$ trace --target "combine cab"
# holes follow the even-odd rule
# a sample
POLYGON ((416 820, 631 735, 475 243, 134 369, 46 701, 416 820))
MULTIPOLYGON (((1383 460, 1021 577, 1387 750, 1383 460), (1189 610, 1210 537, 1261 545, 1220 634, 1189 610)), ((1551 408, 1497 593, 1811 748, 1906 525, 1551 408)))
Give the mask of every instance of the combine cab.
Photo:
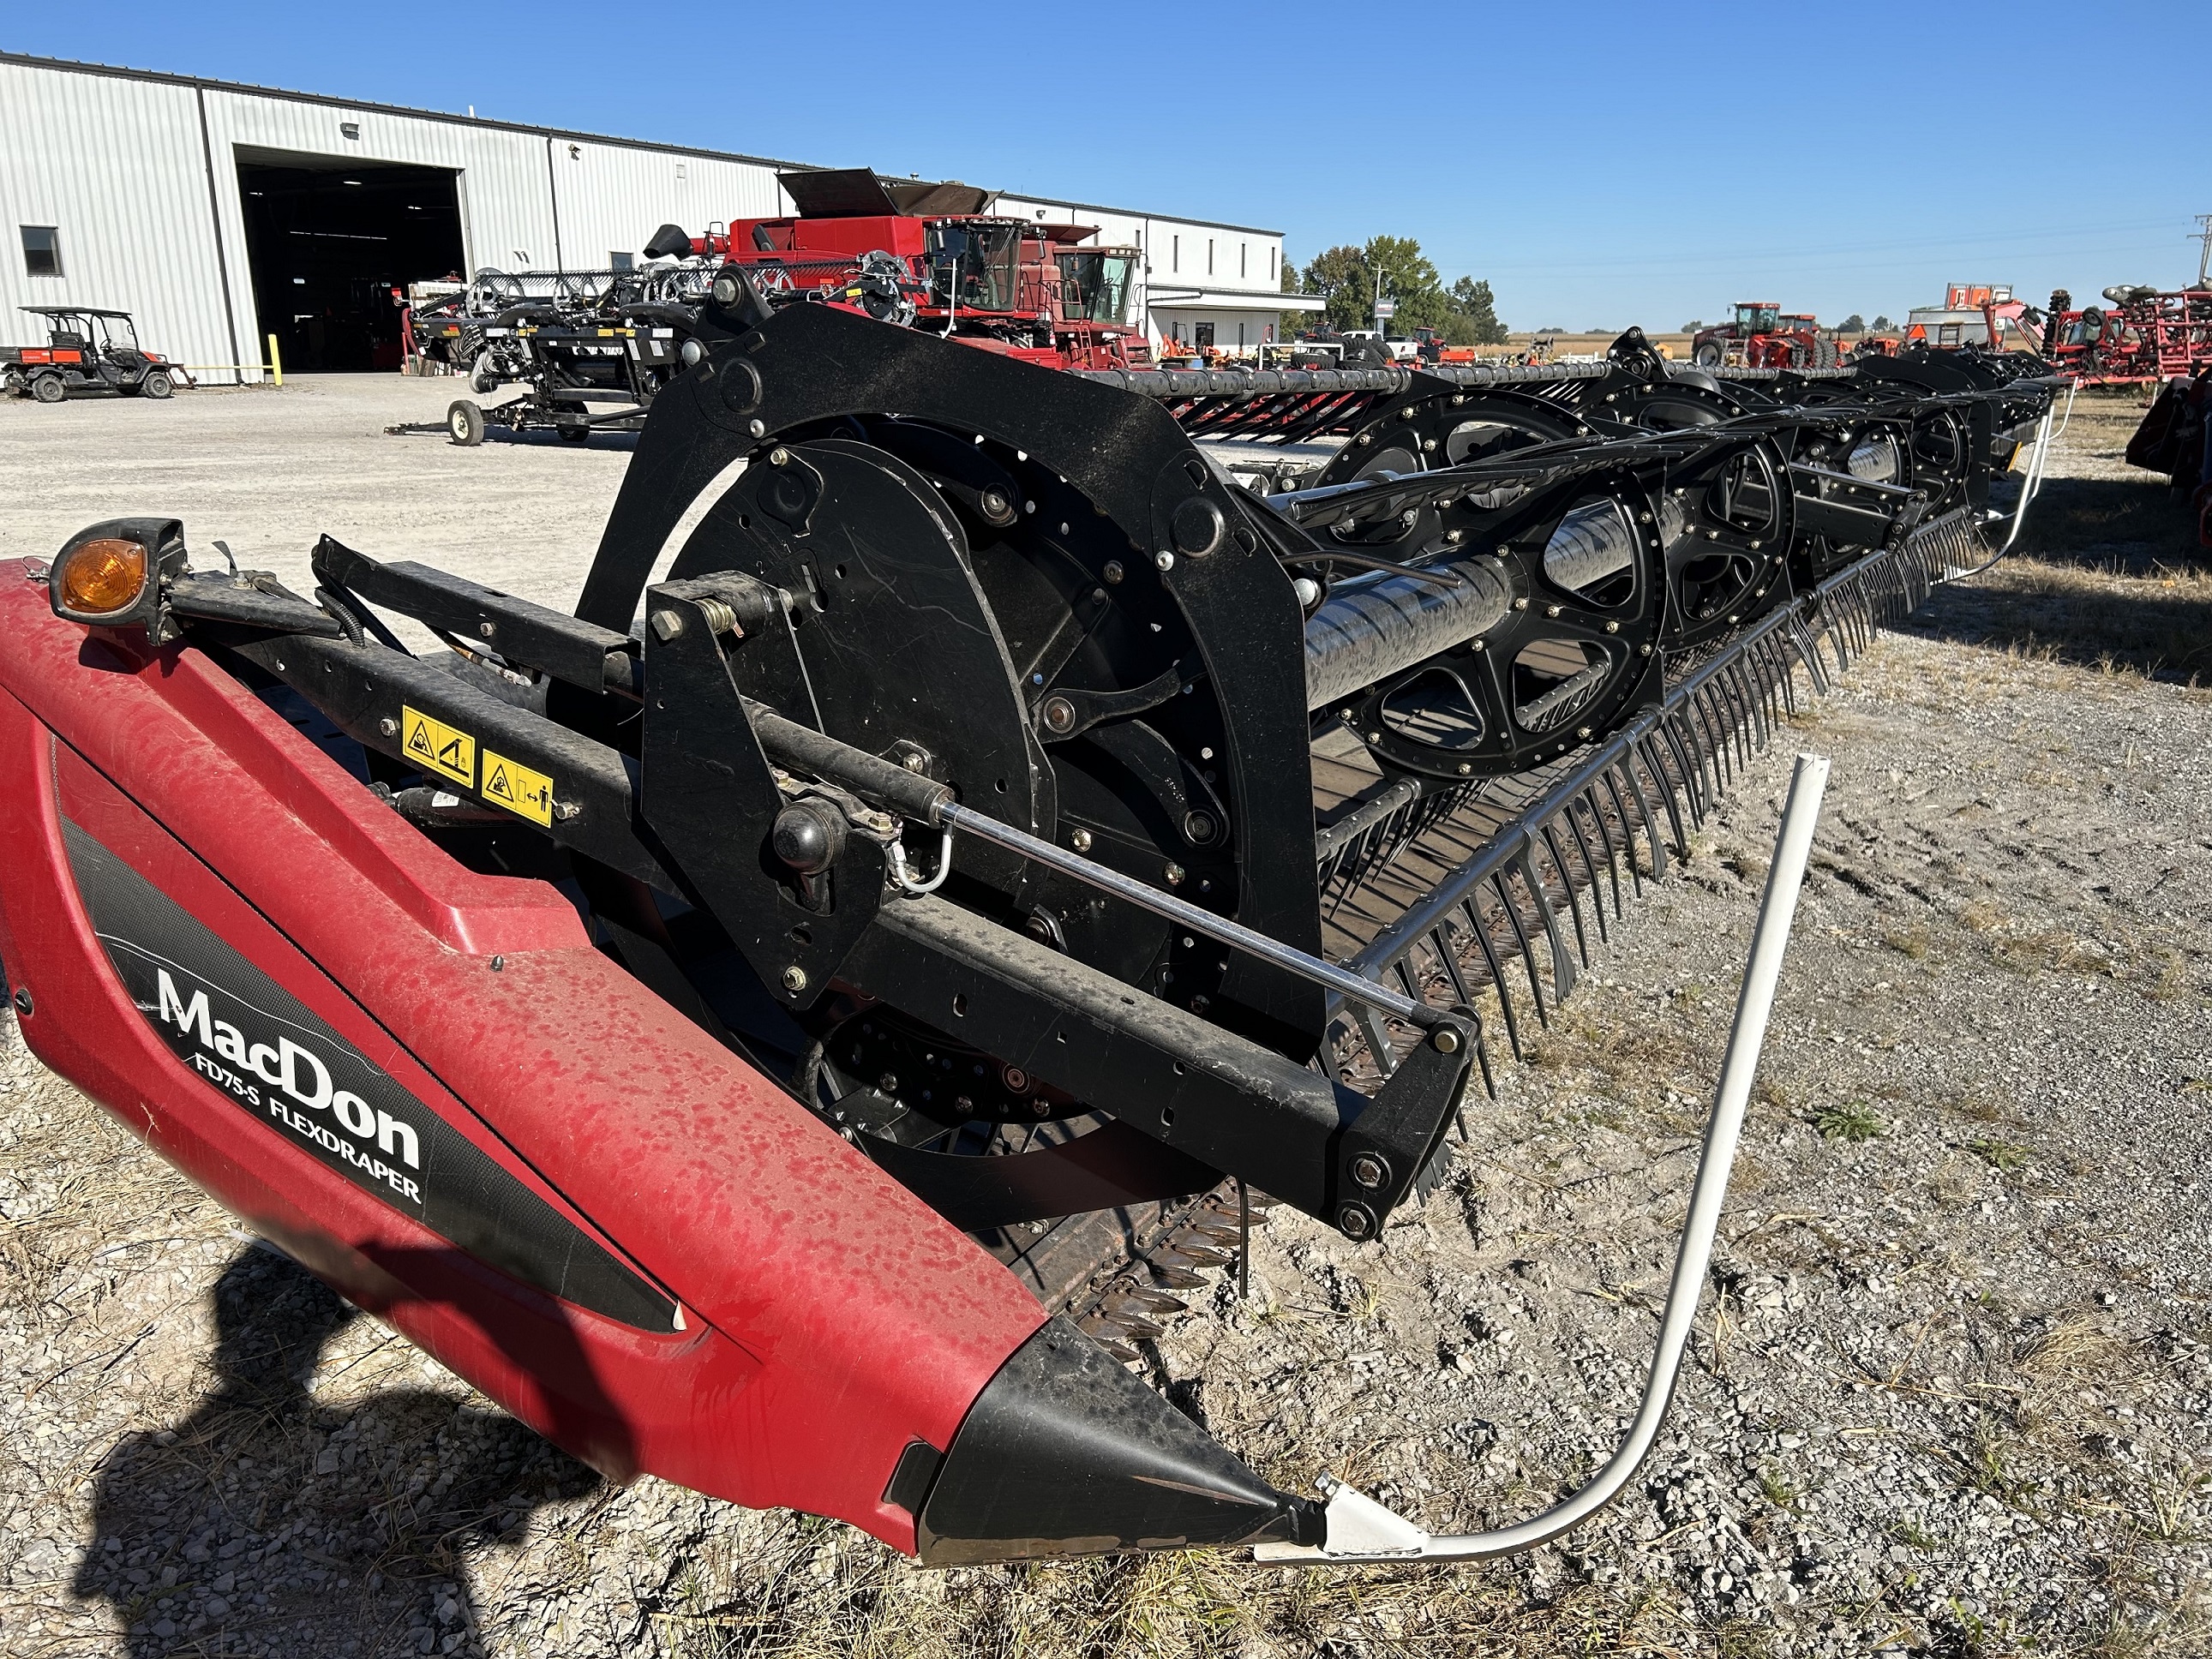
POLYGON ((167 399, 179 385, 192 384, 183 369, 140 346, 131 313, 78 306, 20 307, 26 313, 46 319, 48 337, 45 345, 0 349, 0 386, 42 403, 57 403, 75 393, 91 392, 167 399))
MULTIPOLYGON (((27 1042, 258 1230, 598 1468, 841 1517, 935 1565, 1148 1548, 1237 1547, 1299 1562, 1469 1559, 1542 1543, 1618 1492, 1650 1448, 1703 1283, 1735 1127, 1717 1107, 1657 1357, 1623 1452, 1569 1502, 1505 1532, 1437 1536, 1343 1486, 1280 1490, 1125 1369, 1277 1201, 1366 1247, 1442 1177, 1460 1112, 1575 982, 1642 881, 1664 874, 1750 744, 1936 579, 1986 558, 1993 477, 2049 410, 2038 364, 1912 351, 1851 375, 1674 374, 1632 331, 1604 362, 1539 370, 1058 371, 825 304, 770 304, 747 254, 714 276, 684 369, 653 404, 574 617, 323 538, 310 599, 261 574, 199 570, 174 520, 106 521, 0 585, 0 949, 27 1042), (1290 449, 1319 460, 1302 486, 1261 497, 1231 480, 1290 449), (403 648, 387 616, 455 642, 427 659, 403 648)), ((962 297, 1020 266, 964 227, 920 248, 962 297)), ((1733 1055, 1723 1103, 1748 1097, 1748 1061, 1733 1055)))

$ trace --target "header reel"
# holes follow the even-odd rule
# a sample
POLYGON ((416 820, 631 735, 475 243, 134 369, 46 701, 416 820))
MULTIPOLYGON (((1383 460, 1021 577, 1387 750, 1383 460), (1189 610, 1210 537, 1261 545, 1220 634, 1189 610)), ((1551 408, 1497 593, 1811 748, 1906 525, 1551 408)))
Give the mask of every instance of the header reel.
MULTIPOLYGON (((1986 499, 1986 469, 2033 390, 1663 379, 1628 339, 1601 371, 1491 385, 1479 375, 1091 376, 1047 371, 824 306, 767 307, 733 266, 700 310, 696 360, 658 394, 574 617, 416 564, 385 564, 324 538, 312 603, 262 577, 192 574, 172 522, 118 520, 78 539, 128 544, 96 571, 67 550, 48 580, 59 615, 200 647, 271 702, 320 714, 327 749, 464 863, 562 883, 600 951, 799 1100, 945 1220, 976 1237, 1048 1306, 1088 1310, 1109 1345, 1160 1312, 1159 1286, 1117 1278, 1131 1245, 1178 1273, 1229 1259, 1255 1192, 1365 1242, 1431 1186, 1486 1046, 1478 1000, 1492 992, 1516 1046, 1504 960, 1516 952, 1540 1001, 1571 986, 1587 896, 1643 836, 1656 873, 1677 788, 1697 803, 1762 706, 1729 679, 1738 646, 1782 666, 1800 607, 1913 534, 1937 501, 1986 499), (1407 895, 1398 855, 1485 798, 1534 777, 1552 793, 1407 895), (1342 440, 1304 488, 1255 495, 1195 426, 1249 445, 1342 440), (451 662, 404 651, 376 609, 410 615, 457 646, 451 662), (1688 695, 1707 726, 1685 740, 1668 710, 1688 695), (1922 441, 1955 415, 1964 447, 1922 441)), ((994 1532, 988 1492, 956 1523, 929 1491, 973 1492, 957 1443, 911 1480, 916 1540, 945 1560, 1176 1542, 1328 1543, 1315 1506, 1269 1492, 1176 1486, 1226 1509, 1176 1528, 994 1532)))

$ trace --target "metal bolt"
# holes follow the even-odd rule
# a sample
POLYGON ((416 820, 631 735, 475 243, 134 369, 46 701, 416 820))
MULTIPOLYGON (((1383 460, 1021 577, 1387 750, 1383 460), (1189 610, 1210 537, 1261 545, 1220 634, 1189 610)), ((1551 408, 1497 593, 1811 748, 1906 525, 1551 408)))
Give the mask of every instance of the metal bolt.
POLYGON ((1002 1082, 1011 1092, 1020 1093, 1026 1091, 1030 1084, 1030 1077, 1024 1069, 1015 1066, 1008 1065, 1002 1070, 1002 1082))
POLYGON ((492 971, 502 971, 506 964, 503 955, 495 954, 490 957, 489 966, 492 971))
POLYGON ((651 620, 654 633, 664 642, 672 641, 683 633, 685 622, 681 613, 671 609, 660 609, 653 613, 651 620))
POLYGON ((748 422, 748 431, 750 435, 757 439, 764 435, 766 428, 763 421, 756 417, 748 422))
POLYGON ((1356 445, 1359 447, 1368 447, 1371 442, 1371 438, 1370 434, 1361 434, 1355 440, 1356 445))
POLYGON ((554 816, 565 822, 572 820, 581 815, 582 809, 578 804, 572 801, 556 801, 554 807, 554 816))
POLYGON ((1170 862, 1164 866, 1163 876, 1166 884, 1171 887, 1180 885, 1186 878, 1187 872, 1179 865, 1170 862))
POLYGON ((903 758, 902 763, 905 769, 914 773, 920 774, 925 770, 925 763, 922 756, 918 752, 910 751, 903 758))
POLYGON ((1164 550, 1155 555, 1154 562, 1157 569, 1164 573, 1170 571, 1176 562, 1175 555, 1170 551, 1164 550))
POLYGON ((1486 651, 1486 641, 1479 637, 1470 641, 1470 648, 1476 652, 1486 651))
POLYGON ((398 722, 389 716, 380 719, 379 730, 381 735, 388 738, 397 736, 398 729, 398 722))
POLYGON ((1042 708, 1042 720, 1047 728, 1054 733, 1065 734, 1073 730, 1077 717, 1076 709, 1071 700, 1063 696, 1055 695, 1046 699, 1042 708))
POLYGON ((1638 521, 1646 524, 1651 523, 1653 520, 1653 515, 1648 509, 1638 513, 1638 521))
POLYGON ((1562 607, 1555 603, 1546 606, 1546 614, 1547 617, 1556 618, 1562 615, 1562 607))
POLYGON ((1354 1182, 1360 1186, 1370 1190, 1379 1188, 1388 1180, 1389 1171, 1385 1161, 1372 1153, 1362 1152, 1351 1161, 1350 1172, 1354 1182))
POLYGON ((21 1017, 28 1017, 33 1014, 34 1006, 32 994, 27 987, 18 986, 13 994, 13 1005, 21 1017))
POLYGON ((1518 597, 1513 602, 1513 608, 1516 611, 1524 611, 1528 608, 1529 601, 1526 597, 1518 597))
POLYGON ((1433 453, 1437 447, 1437 441, 1433 439, 1426 439, 1422 441, 1422 448, 1425 453, 1433 453))
POLYGON ((1604 631, 1608 634, 1617 634, 1620 629, 1620 623, 1616 621, 1607 621, 1604 625, 1604 631))
POLYGON ((1125 569, 1120 560, 1109 560, 1104 566, 1102 573, 1105 582, 1110 585, 1119 584, 1124 580, 1125 569))
POLYGON ((1337 1218, 1339 1229, 1346 1237, 1355 1240, 1363 1240, 1371 1233, 1373 1224, 1370 1215, 1364 1206, 1349 1204, 1340 1206, 1337 1218))
POLYGON ((1468 763, 1459 763, 1457 769, 1458 774, 1463 776, 1471 775, 1472 769, 1471 764, 1468 763))
POLYGON ((1762 539, 1753 538, 1748 544, 1750 550, 1758 550, 1763 546, 1762 539))
POLYGON ((1433 1030, 1431 1040, 1433 1047, 1439 1052, 1448 1054, 1456 1053, 1461 1046, 1461 1039, 1458 1032, 1448 1027, 1439 1026, 1433 1030))
POLYGON ((782 466, 787 464, 790 459, 788 450, 780 446, 770 450, 768 459, 770 465, 774 466, 782 466))
POLYGON ((1639 647, 1640 654, 1646 657, 1651 656, 1654 648, 1650 643, 1645 643, 1639 647))
POLYGON ((1577 728, 1577 737, 1586 741, 1592 736, 1592 728, 1585 726, 1577 728))
POLYGON ((1086 854, 1091 849, 1092 839, 1091 832, 1085 829, 1078 828, 1072 832, 1070 841, 1072 848, 1079 854, 1086 854))
POLYGON ((781 983, 787 991, 794 993, 804 991, 808 982, 808 976, 803 969, 794 963, 782 971, 781 983))
POLYGON ((493 623, 487 621, 479 624, 478 632, 483 638, 490 639, 495 635, 495 627, 493 623))

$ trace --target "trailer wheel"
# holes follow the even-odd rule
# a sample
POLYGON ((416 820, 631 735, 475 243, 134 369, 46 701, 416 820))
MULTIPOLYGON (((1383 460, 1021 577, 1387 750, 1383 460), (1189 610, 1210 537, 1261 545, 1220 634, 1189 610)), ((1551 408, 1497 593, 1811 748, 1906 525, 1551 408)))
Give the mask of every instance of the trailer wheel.
POLYGON ((1696 366, 1707 368, 1719 368, 1723 362, 1723 349, 1716 343, 1711 341, 1697 344, 1692 354, 1692 361, 1696 366))
POLYGON ((470 400, 457 400, 449 406, 447 422, 452 441, 457 446, 475 447, 483 443, 486 428, 483 412, 478 405, 470 400))
POLYGON ((51 404, 62 401, 65 396, 65 388, 59 376, 49 374, 37 378, 31 382, 31 393, 35 400, 44 404, 51 404))
POLYGON ((141 381, 138 390, 142 395, 156 400, 166 399, 173 396, 173 384, 170 376, 165 370, 155 369, 149 371, 141 381))

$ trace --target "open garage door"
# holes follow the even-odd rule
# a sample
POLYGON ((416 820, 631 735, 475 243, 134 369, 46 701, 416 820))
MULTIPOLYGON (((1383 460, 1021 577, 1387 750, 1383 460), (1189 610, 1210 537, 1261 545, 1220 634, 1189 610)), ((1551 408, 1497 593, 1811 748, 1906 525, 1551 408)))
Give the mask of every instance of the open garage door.
POLYGON ((455 173, 453 170, 240 149, 237 161, 252 282, 261 332, 278 337, 287 368, 302 371, 397 370, 401 362, 401 313, 392 295, 413 282, 460 276, 465 260, 455 173))

